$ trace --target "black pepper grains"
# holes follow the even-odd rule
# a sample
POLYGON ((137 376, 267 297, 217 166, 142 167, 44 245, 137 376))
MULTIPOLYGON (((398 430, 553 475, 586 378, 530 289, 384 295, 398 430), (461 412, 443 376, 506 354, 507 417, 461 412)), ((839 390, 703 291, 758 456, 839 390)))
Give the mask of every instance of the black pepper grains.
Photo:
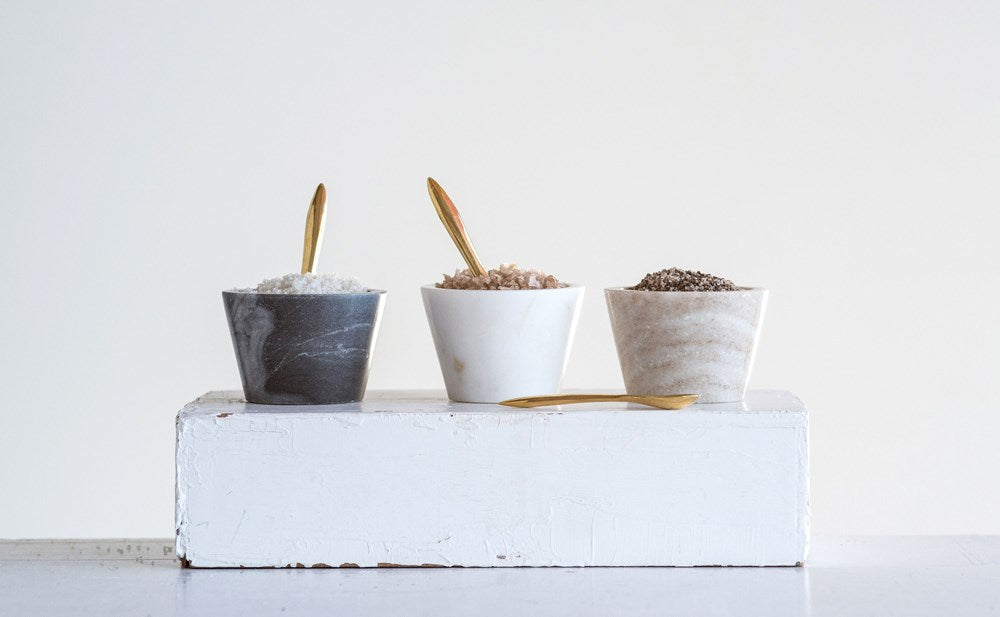
POLYGON ((649 291, 735 291, 741 289, 730 280, 697 271, 684 270, 677 268, 671 268, 648 274, 637 284, 626 289, 632 290, 649 291))

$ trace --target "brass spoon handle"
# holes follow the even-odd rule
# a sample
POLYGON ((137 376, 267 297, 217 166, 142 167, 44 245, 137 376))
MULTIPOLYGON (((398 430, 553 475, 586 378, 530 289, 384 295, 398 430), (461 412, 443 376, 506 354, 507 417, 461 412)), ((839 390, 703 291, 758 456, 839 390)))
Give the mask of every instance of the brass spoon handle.
POLYGON ((307 215, 301 273, 308 273, 315 272, 320 251, 325 223, 325 214, 326 192, 324 184, 320 183, 316 190, 307 215))
POLYGON ((427 179, 429 194, 438 215, 472 273, 477 276, 484 276, 487 272, 480 261, 473 247, 458 211, 454 204, 440 185, 432 177, 427 179))
POLYGON ((623 402, 640 404, 661 409, 674 410, 682 409, 695 402, 699 395, 695 394, 687 394, 656 396, 644 396, 621 394, 566 394, 564 395, 553 395, 522 397, 501 401, 501 405, 524 408, 530 408, 544 406, 599 402, 623 402))

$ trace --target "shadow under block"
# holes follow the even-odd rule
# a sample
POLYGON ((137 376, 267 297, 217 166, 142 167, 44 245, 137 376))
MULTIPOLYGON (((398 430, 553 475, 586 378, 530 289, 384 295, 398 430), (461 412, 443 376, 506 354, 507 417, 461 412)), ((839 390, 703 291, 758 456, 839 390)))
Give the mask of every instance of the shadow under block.
POLYGON ((696 405, 677 412, 608 404, 529 409, 448 402, 426 392, 374 392, 362 403, 318 406, 269 406, 244 403, 239 392, 212 392, 183 407, 177 417, 176 488, 177 553, 186 565, 197 567, 555 566, 772 566, 801 564, 805 559, 808 531, 808 467, 807 412, 797 397, 786 391, 750 391, 744 402, 696 405))

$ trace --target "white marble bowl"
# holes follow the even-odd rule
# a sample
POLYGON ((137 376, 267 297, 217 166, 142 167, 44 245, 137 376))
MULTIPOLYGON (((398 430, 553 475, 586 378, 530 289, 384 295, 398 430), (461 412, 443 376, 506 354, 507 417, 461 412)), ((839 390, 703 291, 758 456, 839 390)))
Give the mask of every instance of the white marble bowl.
POLYGON ((454 401, 478 403, 494 403, 514 397, 557 393, 560 389, 574 334, 584 291, 582 286, 537 290, 457 290, 425 285, 420 289, 449 398, 454 401))
POLYGON ((627 393, 635 395, 700 394, 699 403, 741 401, 746 390, 754 358, 767 297, 767 289, 747 288, 735 291, 676 292, 637 291, 617 287, 604 290, 627 393))

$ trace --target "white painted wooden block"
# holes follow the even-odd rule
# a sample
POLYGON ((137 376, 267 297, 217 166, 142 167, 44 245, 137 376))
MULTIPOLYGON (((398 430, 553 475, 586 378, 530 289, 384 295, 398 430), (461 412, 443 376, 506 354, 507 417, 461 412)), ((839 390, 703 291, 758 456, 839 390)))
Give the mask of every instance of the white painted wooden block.
POLYGON ((440 566, 605 566, 794 565, 805 561, 808 529, 807 413, 797 397, 785 391, 751 391, 744 402, 699 405, 677 412, 607 404, 530 410, 446 402, 425 393, 399 392, 372 393, 363 403, 329 406, 269 406, 246 404, 238 392, 211 392, 180 410, 177 426, 177 552, 187 565, 202 567, 435 565, 440 566))

